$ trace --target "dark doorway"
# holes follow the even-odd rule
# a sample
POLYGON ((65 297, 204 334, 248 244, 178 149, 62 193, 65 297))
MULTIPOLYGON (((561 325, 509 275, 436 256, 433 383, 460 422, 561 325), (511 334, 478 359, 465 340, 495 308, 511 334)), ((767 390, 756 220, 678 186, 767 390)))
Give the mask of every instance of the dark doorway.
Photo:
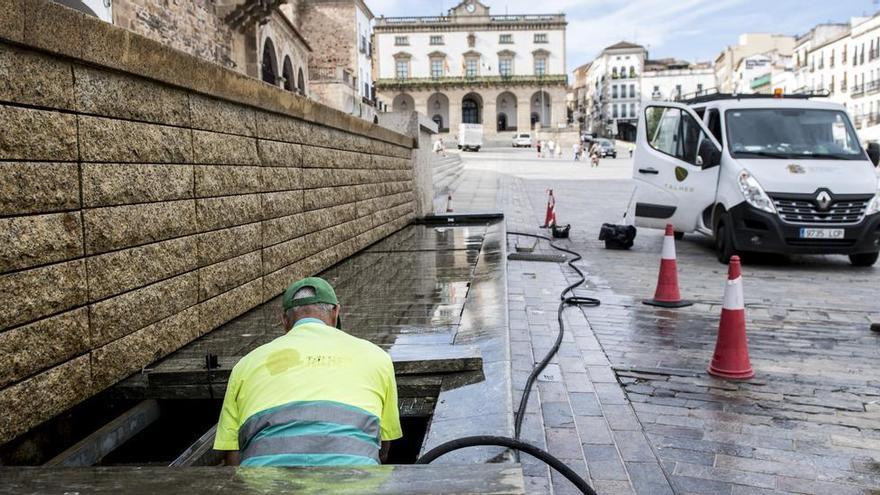
POLYGON ((537 113, 533 112, 530 116, 530 120, 532 128, 534 128, 536 124, 540 121, 540 117, 537 113))
POLYGON ((479 103, 473 97, 467 96, 462 101, 462 123, 471 124, 477 124, 481 123, 479 103))
POLYGON ((261 79, 265 82, 275 85, 277 84, 278 69, 274 46, 273 42, 267 38, 265 42, 264 47, 261 68, 261 79))
POLYGON ((498 115, 497 122, 497 131, 501 132, 502 131, 506 131, 508 127, 507 116, 507 115, 503 113, 499 113, 498 115))
POLYGON ((442 130, 443 128, 443 119, 441 115, 437 114, 432 117, 432 120, 436 123, 438 127, 438 131, 442 130))

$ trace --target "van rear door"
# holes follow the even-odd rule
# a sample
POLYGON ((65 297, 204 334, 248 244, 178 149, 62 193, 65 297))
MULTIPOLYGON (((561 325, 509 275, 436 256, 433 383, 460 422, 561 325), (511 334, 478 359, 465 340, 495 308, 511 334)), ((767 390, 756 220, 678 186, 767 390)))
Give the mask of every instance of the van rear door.
POLYGON ((693 111, 687 106, 674 103, 652 103, 645 106, 638 125, 636 145, 633 160, 633 176, 636 182, 635 203, 635 219, 638 226, 662 228, 670 222, 678 232, 692 232, 697 228, 702 211, 715 201, 721 153, 721 146, 693 111))

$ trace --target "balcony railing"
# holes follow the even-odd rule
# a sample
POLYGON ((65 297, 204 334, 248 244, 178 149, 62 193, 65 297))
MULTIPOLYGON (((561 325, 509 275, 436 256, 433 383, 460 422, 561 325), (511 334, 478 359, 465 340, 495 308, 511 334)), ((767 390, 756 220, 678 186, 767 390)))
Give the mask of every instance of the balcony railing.
POLYGON ((440 86, 444 87, 498 84, 502 85, 511 84, 541 84, 551 86, 567 84, 567 75, 563 74, 556 75, 522 75, 500 76, 451 76, 435 78, 430 77, 422 78, 388 78, 380 79, 376 82, 376 86, 384 89, 426 86, 436 87, 440 86))
POLYGON ((865 83, 865 92, 868 94, 872 94, 877 93, 880 89, 880 79, 876 79, 865 83))
MULTIPOLYGON (((375 19, 376 26, 391 25, 424 24, 448 24, 454 22, 453 16, 408 16, 406 17, 382 17, 375 19)), ((489 17, 489 23, 525 23, 548 22, 564 22, 566 17, 562 14, 533 14, 531 15, 497 15, 489 17)))
POLYGON ((854 97, 862 96, 864 93, 864 85, 854 84, 852 87, 851 95, 854 97))

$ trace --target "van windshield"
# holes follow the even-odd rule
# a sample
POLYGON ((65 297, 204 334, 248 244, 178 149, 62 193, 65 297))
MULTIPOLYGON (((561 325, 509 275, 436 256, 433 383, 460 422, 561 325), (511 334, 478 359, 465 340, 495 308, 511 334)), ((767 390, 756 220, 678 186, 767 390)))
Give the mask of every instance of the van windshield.
POLYGON ((759 158, 776 159, 803 158, 847 160, 866 160, 865 154, 844 112, 833 110, 778 108, 738 109, 725 112, 730 154, 737 158, 759 158))

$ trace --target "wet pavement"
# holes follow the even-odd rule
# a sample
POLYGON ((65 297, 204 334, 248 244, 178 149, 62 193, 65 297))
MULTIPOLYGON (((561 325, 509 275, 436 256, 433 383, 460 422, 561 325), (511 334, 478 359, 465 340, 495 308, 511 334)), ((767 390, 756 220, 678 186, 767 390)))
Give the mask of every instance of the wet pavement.
MULTIPOLYGON (((465 176, 454 200, 465 210, 468 198, 480 199, 474 207, 485 209, 488 197, 504 210, 508 229, 534 232, 544 216, 547 187, 555 190, 559 222, 573 224, 571 246, 586 256, 581 265, 588 273, 588 294, 603 299, 600 308, 566 311, 567 333, 559 354, 539 382, 525 422, 523 435, 554 453, 588 478, 600 493, 880 493, 880 334, 869 332, 870 321, 880 320, 880 268, 852 268, 842 256, 749 259, 743 268, 749 342, 755 378, 746 382, 718 381, 705 373, 715 342, 726 268, 715 260, 709 241, 693 234, 676 243, 683 297, 697 301, 694 306, 676 311, 643 306, 640 301, 652 295, 656 278, 663 232, 640 229, 632 251, 607 251, 596 238, 601 222, 618 222, 632 191, 629 159, 604 160, 598 170, 566 160, 536 160, 529 152, 504 149, 466 155, 465 176)), ((513 390, 515 400, 533 362, 541 358, 556 337, 555 310, 559 290, 576 276, 559 264, 511 260, 508 265, 513 390)), ((573 487, 541 465, 523 459, 527 488, 533 493, 572 493, 573 487)))

